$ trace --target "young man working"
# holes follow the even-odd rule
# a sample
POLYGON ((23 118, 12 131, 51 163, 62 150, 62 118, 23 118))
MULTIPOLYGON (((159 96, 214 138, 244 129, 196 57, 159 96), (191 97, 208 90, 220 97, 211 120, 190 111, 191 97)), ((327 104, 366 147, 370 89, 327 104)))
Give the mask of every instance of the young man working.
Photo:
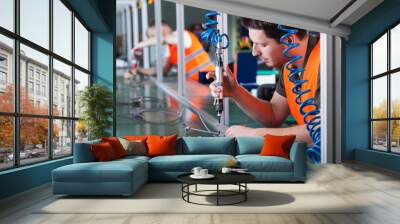
MULTIPOLYGON (((184 35, 185 59, 185 68, 186 78, 197 81, 199 72, 206 72, 214 70, 214 66, 207 53, 203 48, 202 45, 197 38, 192 32, 184 30, 184 35)), ((167 49, 163 56, 164 57, 163 68, 163 73, 166 75, 172 66, 176 66, 178 62, 178 57, 177 46, 178 40, 177 31, 173 32, 170 26, 166 23, 162 21, 162 26, 163 44, 167 44, 167 49)), ((152 23, 147 31, 148 39, 144 41, 139 43, 134 49, 138 49, 150 46, 156 45, 156 32, 155 25, 156 24, 152 23)), ((156 75, 156 67, 150 68, 137 68, 136 71, 130 71, 131 74, 136 72, 141 75, 156 75)))
MULTIPOLYGON (((245 89, 239 85, 235 76, 229 68, 226 68, 223 83, 223 93, 221 88, 216 88, 213 82, 210 85, 211 94, 222 94, 226 97, 232 97, 248 116, 258 121, 263 124, 266 128, 253 128, 237 125, 229 127, 225 134, 228 136, 263 136, 267 134, 278 135, 296 135, 296 140, 312 143, 297 104, 295 103, 294 98, 296 95, 292 93, 291 88, 293 85, 288 79, 289 72, 283 67, 289 59, 281 53, 286 47, 280 44, 279 38, 285 33, 279 29, 276 24, 250 19, 243 18, 242 23, 249 31, 249 36, 253 43, 252 54, 268 66, 277 68, 281 71, 275 92, 270 102, 259 99, 255 97, 245 89), (284 128, 279 127, 286 119, 290 112, 298 123, 296 126, 284 128)), ((302 100, 313 97, 319 102, 319 38, 308 35, 306 31, 299 29, 298 33, 294 35, 288 40, 299 44, 298 48, 292 49, 289 53, 292 55, 299 55, 303 57, 294 63, 295 66, 305 68, 301 78, 309 81, 303 85, 302 89, 311 89, 310 93, 303 95, 302 100)), ((209 72, 208 77, 213 76, 209 72)))

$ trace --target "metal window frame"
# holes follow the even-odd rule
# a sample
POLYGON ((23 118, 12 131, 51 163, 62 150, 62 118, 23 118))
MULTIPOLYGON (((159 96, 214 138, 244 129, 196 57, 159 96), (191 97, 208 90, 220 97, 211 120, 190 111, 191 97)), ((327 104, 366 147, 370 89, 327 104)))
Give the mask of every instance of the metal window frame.
POLYGON ((13 0, 13 9, 14 13, 13 18, 13 32, 0 26, 0 34, 13 40, 13 61, 12 69, 14 81, 13 108, 12 112, 0 112, 0 116, 8 117, 12 117, 13 121, 13 149, 14 157, 13 166, 8 167, 0 170, 3 171, 31 165, 45 162, 51 160, 56 160, 72 156, 73 155, 75 139, 75 122, 80 119, 75 116, 75 68, 89 76, 89 87, 94 82, 91 73, 92 60, 91 59, 91 44, 92 31, 79 15, 73 9, 65 0, 59 0, 67 9, 71 11, 71 59, 67 59, 53 51, 53 4, 53 0, 48 0, 49 8, 49 44, 48 49, 20 35, 20 0, 13 0), (49 57, 48 72, 48 106, 49 106, 47 115, 20 113, 20 106, 20 45, 22 44, 49 57), (20 155, 20 118, 40 118, 48 120, 48 158, 32 163, 21 164, 20 155), (53 115, 53 96, 52 92, 53 88, 53 60, 55 59, 71 67, 71 91, 72 95, 71 104, 71 116, 57 116, 53 115), (71 121, 71 154, 58 157, 53 156, 52 138, 53 136, 53 122, 56 120, 62 120, 71 121), (88 70, 75 63, 75 18, 79 21, 88 32, 88 70))
POLYGON ((370 124, 369 132, 370 130, 369 139, 369 149, 375 151, 381 151, 383 150, 374 149, 373 144, 373 123, 379 121, 387 121, 387 140, 386 138, 387 145, 387 149, 385 152, 393 154, 400 154, 399 152, 393 152, 391 142, 392 144, 391 128, 392 130, 392 121, 396 121, 400 120, 400 117, 392 117, 391 104, 391 76, 399 72, 400 72, 400 67, 391 70, 391 30, 400 24, 400 20, 391 25, 369 43, 368 42, 369 50, 369 86, 369 100, 369 126, 370 124), (373 118, 373 92, 374 88, 373 85, 373 81, 382 77, 386 77, 387 93, 387 113, 386 118, 373 118), (383 36, 386 34, 387 36, 387 71, 379 74, 373 75, 373 44, 383 36))

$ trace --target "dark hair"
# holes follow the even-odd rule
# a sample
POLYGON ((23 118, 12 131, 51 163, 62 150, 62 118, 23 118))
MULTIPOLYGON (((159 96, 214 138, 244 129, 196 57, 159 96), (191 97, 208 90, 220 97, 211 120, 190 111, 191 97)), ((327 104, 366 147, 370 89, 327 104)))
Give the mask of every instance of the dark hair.
MULTIPOLYGON (((266 36, 274 39, 278 42, 282 35, 286 34, 287 33, 283 31, 278 28, 278 24, 271 23, 253 19, 247 18, 241 18, 240 21, 241 25, 247 28, 257 29, 259 30, 263 30, 266 36)), ((301 39, 304 38, 307 32, 307 30, 295 28, 299 31, 295 34, 301 39)))

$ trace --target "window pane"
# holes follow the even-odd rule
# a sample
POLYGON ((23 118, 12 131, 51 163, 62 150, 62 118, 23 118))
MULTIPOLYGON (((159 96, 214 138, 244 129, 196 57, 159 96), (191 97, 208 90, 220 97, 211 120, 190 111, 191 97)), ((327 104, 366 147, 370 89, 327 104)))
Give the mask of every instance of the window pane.
POLYGON ((373 99, 373 113, 372 118, 387 118, 387 77, 385 76, 380 78, 373 80, 373 91, 372 95, 373 99))
POLYGON ((20 80, 21 84, 20 95, 20 105, 21 113, 29 114, 33 114, 48 115, 48 106, 49 102, 48 91, 48 63, 49 59, 48 56, 21 44, 20 80))
POLYGON ((71 60, 71 50, 72 42, 71 44, 72 32, 72 23, 71 25, 72 12, 59 0, 53 0, 53 18, 54 16, 53 25, 53 51, 58 54, 70 60, 71 60))
POLYGON ((13 118, 9 116, 0 116, 0 166, 0 170, 3 169, 7 168, 12 167, 14 163, 13 144, 13 118))
POLYGON ((1 0, 0 3, 0 26, 7 29, 11 31, 14 31, 13 24, 14 13, 13 4, 13 0, 1 0))
POLYGON ((387 151, 387 121, 373 121, 372 124, 372 135, 373 145, 373 149, 385 151, 387 151))
POLYGON ((65 64, 59 61, 54 59, 53 62, 53 72, 54 70, 53 77, 53 115, 67 117, 72 117, 72 83, 71 66, 65 64))
POLYGON ((394 69, 400 67, 400 25, 397 25, 396 27, 391 30, 391 69, 394 69))
POLYGON ((72 121, 68 120, 54 120, 53 123, 53 157, 58 157, 72 154, 72 121))
POLYGON ((46 48, 48 48, 49 42, 49 0, 34 0, 36 1, 28 0, 20 0, 20 28, 21 36, 46 48))
POLYGON ((89 86, 89 75, 85 73, 84 73, 77 69, 75 69, 75 117, 77 117, 79 118, 81 113, 81 109, 79 105, 80 103, 80 92, 84 90, 86 86, 89 86))
POLYGON ((400 72, 396 73, 391 75, 391 116, 393 117, 400 118, 400 92, 398 88, 399 85, 400 87, 400 72))
POLYGON ((0 112, 13 112, 14 102, 14 84, 13 61, 13 40, 1 35, 0 36, 0 112))
POLYGON ((48 149, 48 119, 38 118, 21 117, 20 120, 20 163, 23 164, 33 163, 38 161, 45 160, 49 158, 48 149))
POLYGON ((395 120, 391 121, 391 151, 393 152, 400 153, 400 120, 395 120))
POLYGON ((86 69, 89 69, 89 33, 86 29, 76 17, 75 20, 75 63, 86 69))
POLYGON ((75 122, 75 143, 82 142, 84 142, 88 140, 88 131, 87 127, 86 122, 82 121, 84 120, 80 120, 75 122))
POLYGON ((387 71, 387 34, 385 34, 375 42, 372 46, 373 49, 372 56, 373 76, 380 74, 387 71))

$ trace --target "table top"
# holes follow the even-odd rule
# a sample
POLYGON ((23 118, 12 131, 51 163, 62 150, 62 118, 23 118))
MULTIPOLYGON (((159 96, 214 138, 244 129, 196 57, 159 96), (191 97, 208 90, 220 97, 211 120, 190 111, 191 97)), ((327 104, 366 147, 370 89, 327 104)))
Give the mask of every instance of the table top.
POLYGON ((248 173, 225 173, 227 174, 219 173, 211 173, 216 177, 209 179, 194 179, 189 176, 193 173, 188 173, 186 174, 178 175, 177 180, 183 183, 190 184, 227 184, 246 183, 251 182, 255 180, 254 176, 248 173))

